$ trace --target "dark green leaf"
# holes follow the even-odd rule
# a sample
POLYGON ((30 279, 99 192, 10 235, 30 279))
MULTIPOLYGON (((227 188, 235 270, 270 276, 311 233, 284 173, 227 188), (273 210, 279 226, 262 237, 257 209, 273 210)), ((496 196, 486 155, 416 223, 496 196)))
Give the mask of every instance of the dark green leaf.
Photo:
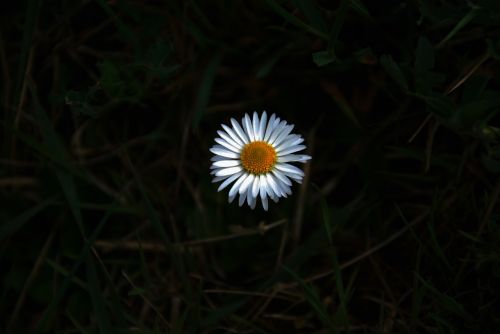
POLYGON ((327 51, 319 51, 321 52, 316 52, 312 54, 312 58, 315 64, 320 67, 331 63, 335 61, 335 57, 331 52, 327 51))
POLYGON ((407 80, 400 67, 399 66, 390 55, 382 55, 380 59, 381 64, 389 75, 393 78, 406 93, 409 89, 407 80))
POLYGON ((208 64, 206 68, 201 82, 199 87, 194 109, 193 124, 194 127, 197 127, 202 118, 209 101, 211 95, 213 83, 215 79, 216 75, 216 71, 221 61, 223 56, 223 52, 217 52, 212 58, 208 64))
POLYGON ((293 3, 303 12, 307 19, 311 24, 313 26, 319 31, 326 34, 327 32, 327 25, 325 20, 322 15, 323 15, 320 9, 317 5, 315 0, 293 0, 293 3))

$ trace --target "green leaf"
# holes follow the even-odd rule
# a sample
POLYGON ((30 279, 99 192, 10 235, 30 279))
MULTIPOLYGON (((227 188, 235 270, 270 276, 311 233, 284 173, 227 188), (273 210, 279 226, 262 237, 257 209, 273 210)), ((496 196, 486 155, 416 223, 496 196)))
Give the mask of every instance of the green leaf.
POLYGON ((420 37, 418 43, 416 51, 415 67, 415 88, 417 92, 424 94, 430 93, 435 85, 441 82, 445 77, 441 75, 430 71, 434 66, 435 62, 433 45, 424 37, 420 37))
POLYGON ((361 124, 360 124, 353 109, 336 84, 332 83, 322 83, 322 87, 335 102, 343 114, 355 124, 357 128, 362 128, 361 124))
POLYGON ((312 0, 293 0, 293 2, 305 16, 307 19, 317 30, 326 34, 327 32, 327 25, 325 19, 323 18, 321 10, 317 7, 316 1, 312 0))
POLYGON ((446 119, 451 117, 455 111, 455 107, 453 102, 450 98, 446 96, 441 94, 433 93, 434 94, 424 95, 416 94, 415 96, 422 100, 425 104, 426 103, 435 114, 446 119))
POLYGON ((370 19, 372 18, 371 15, 366 7, 362 2, 361 0, 350 0, 351 9, 352 8, 360 15, 370 19))
POLYGON ((171 241, 165 229, 160 220, 158 213, 155 209, 147 193, 143 182, 140 176, 135 169, 131 161, 127 158, 127 162, 129 166, 132 171, 133 175, 138 187, 141 195, 145 203, 150 222, 152 226, 156 231, 161 239, 168 254, 170 254, 170 258, 176 269, 178 274, 180 275, 182 279, 187 281, 185 270, 182 260, 175 252, 171 241))
POLYGON ((420 276, 418 274, 417 278, 422 284, 429 291, 436 297, 438 302, 440 303, 443 308, 449 312, 454 315, 461 316, 459 317, 466 319, 471 317, 465 310, 462 304, 460 304, 457 300, 443 292, 441 292, 438 288, 434 287, 431 283, 425 280, 420 276))
POLYGON ((481 156, 481 162, 487 171, 494 173, 500 173, 500 150, 497 150, 496 155, 495 152, 488 154, 483 153, 481 156))
POLYGON ((305 297, 307 301, 312 307, 320 319, 326 327, 330 328, 331 331, 336 332, 336 329, 329 313, 322 302, 317 293, 312 286, 308 285, 300 276, 287 267, 283 267, 285 271, 293 277, 299 284, 302 288, 305 294, 305 297))
POLYGON ((380 59, 381 64, 389 75, 390 75, 405 92, 409 92, 409 88, 407 80, 400 67, 399 66, 390 55, 382 55, 380 59))
POLYGON ((275 12, 294 25, 308 32, 316 35, 326 40, 330 39, 329 38, 328 34, 325 33, 317 29, 316 28, 305 23, 296 17, 286 10, 274 0, 265 0, 268 4, 275 12))
POLYGON ((500 60, 500 39, 498 39, 495 41, 489 38, 485 41, 487 41, 489 55, 495 59, 498 60, 500 60))
POLYGON ((284 55, 288 48, 283 48, 274 53, 271 57, 267 59, 261 67, 257 70, 256 77, 259 79, 263 78, 269 74, 276 64, 280 58, 284 55))
POLYGON ((324 197, 322 197, 321 200, 321 207, 323 222, 323 224, 325 228, 325 232, 329 241, 330 245, 333 245, 332 234, 333 234, 332 227, 332 220, 329 208, 324 197))
POLYGON ((46 199, 35 206, 28 209, 18 216, 12 220, 4 222, 0 225, 0 241, 12 235, 22 228, 22 227, 39 213, 49 206, 55 204, 55 199, 58 197, 56 196, 46 199))
POLYGON ((124 41, 132 44, 136 53, 140 54, 142 50, 138 39, 136 35, 124 22, 113 10, 106 1, 102 0, 97 0, 97 2, 109 16, 113 22, 116 26, 124 41))
POLYGON ((68 276, 66 276, 63 282, 55 292, 53 297, 47 306, 37 325, 35 333, 46 333, 46 327, 52 316, 57 306, 61 301, 66 292, 77 273, 82 263, 86 260, 95 240, 97 239, 110 216, 110 212, 107 212, 101 220, 90 236, 76 259, 74 260, 72 269, 68 276))
POLYGON ((490 91, 492 92, 487 92, 479 99, 465 104, 459 107, 455 115, 456 120, 462 127, 471 128, 477 122, 486 120, 487 118, 491 118, 492 114, 497 112, 500 107, 500 97, 496 92, 490 91))
MULTIPOLYGON (((21 97, 21 91, 25 81, 26 77, 26 69, 28 61, 29 54, 33 47, 33 35, 36 27, 38 12, 39 12, 40 0, 28 0, 26 8, 25 20, 24 25, 21 31, 23 32, 22 45, 20 52, 17 56, 19 60, 18 71, 16 81, 15 92, 14 96, 15 98, 14 105, 17 106, 21 97)), ((7 117, 12 113, 6 113, 7 117)))
POLYGON ((420 37, 418 41, 416 52, 415 69, 418 73, 426 71, 432 69, 434 66, 435 59, 434 58, 434 50, 432 45, 426 37, 420 37))
POLYGON ((439 43, 437 47, 439 48, 452 38, 464 27, 469 23, 476 17, 480 14, 480 9, 476 8, 474 8, 461 18, 454 27, 439 43))
POLYGON ((102 334, 113 333, 108 311, 106 305, 105 299, 103 297, 103 293, 101 290, 100 285, 95 266, 94 260, 90 252, 87 257, 86 268, 87 277, 88 281, 88 286, 94 310, 94 315, 96 318, 99 329, 102 334))
MULTIPOLYGON (((44 139, 44 143, 50 153, 52 151, 59 161, 69 161, 68 155, 62 141, 56 132, 51 121, 49 119, 47 114, 39 103, 36 91, 34 86, 30 85, 32 97, 35 105, 35 109, 40 130, 44 139)), ((76 186, 73 177, 68 170, 59 166, 53 166, 54 170, 78 227, 83 236, 85 235, 84 230, 79 197, 77 193, 76 186)))
POLYGON ((116 64, 109 60, 105 60, 97 65, 101 74, 101 77, 99 81, 99 85, 107 92, 112 96, 123 96, 125 88, 125 84, 121 78, 120 71, 119 67, 116 64))
POLYGON ((324 66, 331 63, 335 61, 335 55, 328 51, 320 51, 312 54, 312 58, 314 63, 319 67, 324 66))
POLYGON ((196 128, 201 120, 209 101, 212 90, 213 83, 215 79, 217 69, 223 57, 223 53, 219 51, 218 53, 217 51, 208 64, 206 68, 201 82, 199 87, 194 109, 193 126, 196 128))
POLYGON ((335 49, 339 34, 342 27, 346 18, 349 7, 349 0, 341 0, 341 3, 334 16, 334 20, 331 32, 329 37, 328 44, 328 51, 334 56, 332 57, 337 58, 335 49))

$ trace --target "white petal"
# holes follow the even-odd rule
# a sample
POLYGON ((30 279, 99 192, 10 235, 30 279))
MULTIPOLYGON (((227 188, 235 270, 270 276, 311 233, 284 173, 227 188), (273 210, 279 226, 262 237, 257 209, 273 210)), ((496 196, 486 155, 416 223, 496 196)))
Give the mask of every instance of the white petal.
POLYGON ((294 135, 290 135, 287 137, 285 139, 281 144, 276 145, 275 149, 278 153, 279 152, 290 147, 297 145, 303 142, 305 140, 299 135, 292 134, 294 135))
POLYGON ((275 168, 285 172, 297 174, 301 176, 305 175, 304 174, 303 171, 296 167, 290 164, 286 163, 279 163, 275 165, 275 168))
POLYGON ((245 114, 244 118, 242 119, 242 123, 244 126, 244 128, 251 142, 255 140, 253 131, 253 127, 252 122, 248 114, 245 114))
POLYGON ((242 194, 244 191, 245 193, 247 189, 250 185, 254 178, 254 176, 253 174, 249 174, 249 175, 241 185, 239 189, 239 193, 242 194))
POLYGON ((216 183, 226 179, 231 176, 217 176, 213 178, 211 182, 214 183, 216 183))
POLYGON ((230 175, 241 172, 243 170, 242 167, 238 166, 234 167, 230 167, 221 169, 218 171, 217 171, 215 175, 217 176, 221 176, 230 175))
POLYGON ((266 141, 268 138, 271 132, 274 128, 274 122, 276 118, 276 115, 273 113, 270 118, 268 123, 266 129, 263 140, 266 141))
POLYGON ((217 191, 220 191, 227 187, 230 184, 239 177, 240 177, 242 173, 237 173, 235 174, 230 176, 218 187, 217 191))
POLYGON ((228 196, 228 203, 232 203, 232 202, 236 196, 237 195, 235 192, 235 194, 228 196))
POLYGON ((243 130, 240 125, 235 119, 231 118, 231 124, 233 125, 233 129, 242 141, 243 144, 247 144, 249 141, 249 139, 243 130))
POLYGON ((287 125, 286 121, 282 121, 278 126, 273 132, 270 136, 268 142, 272 145, 280 134, 287 129, 287 125))
POLYGON ((269 174, 266 174, 266 179, 268 183, 271 187, 275 195, 279 197, 281 195, 281 191, 278 188, 274 179, 274 178, 271 173, 267 173, 269 174))
POLYGON ((269 199, 270 198, 274 200, 277 196, 274 193, 270 186, 268 184, 268 187, 266 189, 269 199))
POLYGON ((263 140, 264 136, 265 128, 267 124, 267 115, 266 111, 263 111, 263 113, 261 117, 258 134, 260 139, 258 140, 263 140))
POLYGON ((276 204, 279 200, 279 197, 277 196, 270 196, 270 197, 276 204))
POLYGON ((215 154, 221 156, 228 158, 237 159, 239 158, 239 154, 230 151, 221 147, 215 146, 211 148, 210 147, 210 151, 215 154))
POLYGON ((287 197, 288 194, 291 194, 291 190, 289 186, 284 183, 279 179, 275 178, 275 181, 278 187, 281 192, 281 196, 286 197, 287 197))
POLYGON ((253 190, 249 187, 247 191, 247 203, 250 205, 251 209, 255 209, 256 204, 256 200, 257 200, 256 196, 253 196, 252 191, 253 190))
POLYGON ((285 184, 289 186, 293 185, 292 184, 291 182, 281 171, 274 169, 272 172, 275 177, 280 180, 285 184))
POLYGON ((234 183, 229 192, 229 195, 230 197, 237 193, 242 182, 247 178, 249 174, 248 174, 244 173, 246 174, 242 174, 235 183, 234 183))
POLYGON ((304 145, 298 145, 287 148, 277 154, 279 155, 277 156, 282 156, 299 151, 303 150, 307 147, 304 145))
POLYGON ((262 205, 265 211, 269 210, 268 209, 268 202, 266 193, 266 189, 263 187, 261 187, 260 190, 260 194, 262 205))
POLYGON ((260 177, 258 176, 257 175, 254 179, 252 187, 252 196, 255 197, 258 195, 259 191, 259 183, 260 177))
POLYGON ((217 161, 228 160, 228 158, 216 155, 212 156, 210 160, 213 162, 217 161))
POLYGON ((240 164, 239 160, 220 160, 222 161, 218 161, 214 162, 212 166, 221 167, 232 167, 237 166, 240 164))
POLYGON ((286 176, 292 179, 298 183, 301 184, 302 182, 303 176, 297 174, 291 173, 285 173, 286 176))
POLYGON ((224 124, 222 124, 223 129, 224 129, 229 136, 237 143, 242 146, 244 145, 244 143, 241 139, 236 133, 235 131, 226 125, 224 124))
POLYGON ((222 146, 227 149, 236 153, 239 153, 240 151, 240 150, 230 144, 223 139, 221 138, 215 138, 215 141, 222 146))
POLYGON ((238 149, 242 149, 242 145, 234 140, 232 137, 225 132, 220 130, 217 131, 217 132, 219 136, 223 139, 228 143, 234 147, 238 149))
POLYGON ((259 129, 260 123, 257 112, 255 110, 253 114, 253 119, 252 121, 254 138, 256 141, 261 140, 260 136, 259 135, 259 129))
POLYGON ((300 162, 304 163, 311 159, 311 156, 307 155, 298 155, 290 154, 284 156, 278 157, 278 162, 300 162))
POLYGON ((295 125, 289 125, 284 128, 284 129, 279 135, 276 139, 276 140, 271 143, 269 144, 271 144, 275 147, 277 146, 284 141, 292 130, 294 126, 295 125))
POLYGON ((244 193, 240 193, 239 204, 240 208, 242 206, 245 201, 246 197, 247 197, 247 193, 245 191, 244 193))

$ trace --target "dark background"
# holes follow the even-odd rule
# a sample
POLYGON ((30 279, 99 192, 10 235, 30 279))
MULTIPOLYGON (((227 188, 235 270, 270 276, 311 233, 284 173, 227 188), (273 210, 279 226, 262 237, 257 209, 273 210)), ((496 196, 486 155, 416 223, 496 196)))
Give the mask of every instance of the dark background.
POLYGON ((30 0, 2 2, 0 6, 0 100, 1 104, 0 203, 0 331, 10 333, 496 333, 500 325, 500 253, 499 198, 500 144, 499 112, 500 8, 499 1, 439 1, 297 0, 235 1, 30 0), (276 114, 296 126, 294 131, 304 136, 310 156, 303 185, 294 184, 292 197, 271 204, 268 212, 227 203, 227 189, 219 193, 209 174, 210 148, 221 124, 255 110, 276 114))

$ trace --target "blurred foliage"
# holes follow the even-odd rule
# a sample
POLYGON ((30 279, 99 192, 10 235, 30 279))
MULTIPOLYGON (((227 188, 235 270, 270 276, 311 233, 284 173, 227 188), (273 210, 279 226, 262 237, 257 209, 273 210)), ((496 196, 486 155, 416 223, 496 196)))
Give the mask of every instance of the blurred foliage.
POLYGON ((493 0, 457 1, 276 0, 242 1, 27 0, 0 4, 1 133, 0 178, 0 287, 0 332, 11 333, 344 333, 495 333, 500 325, 500 227, 499 223, 500 165, 500 2, 493 0), (294 195, 273 205, 268 212, 227 203, 227 195, 210 182, 208 150, 220 125, 254 110, 265 110, 292 122, 305 139, 313 159, 305 168, 305 184, 293 186, 294 195))

